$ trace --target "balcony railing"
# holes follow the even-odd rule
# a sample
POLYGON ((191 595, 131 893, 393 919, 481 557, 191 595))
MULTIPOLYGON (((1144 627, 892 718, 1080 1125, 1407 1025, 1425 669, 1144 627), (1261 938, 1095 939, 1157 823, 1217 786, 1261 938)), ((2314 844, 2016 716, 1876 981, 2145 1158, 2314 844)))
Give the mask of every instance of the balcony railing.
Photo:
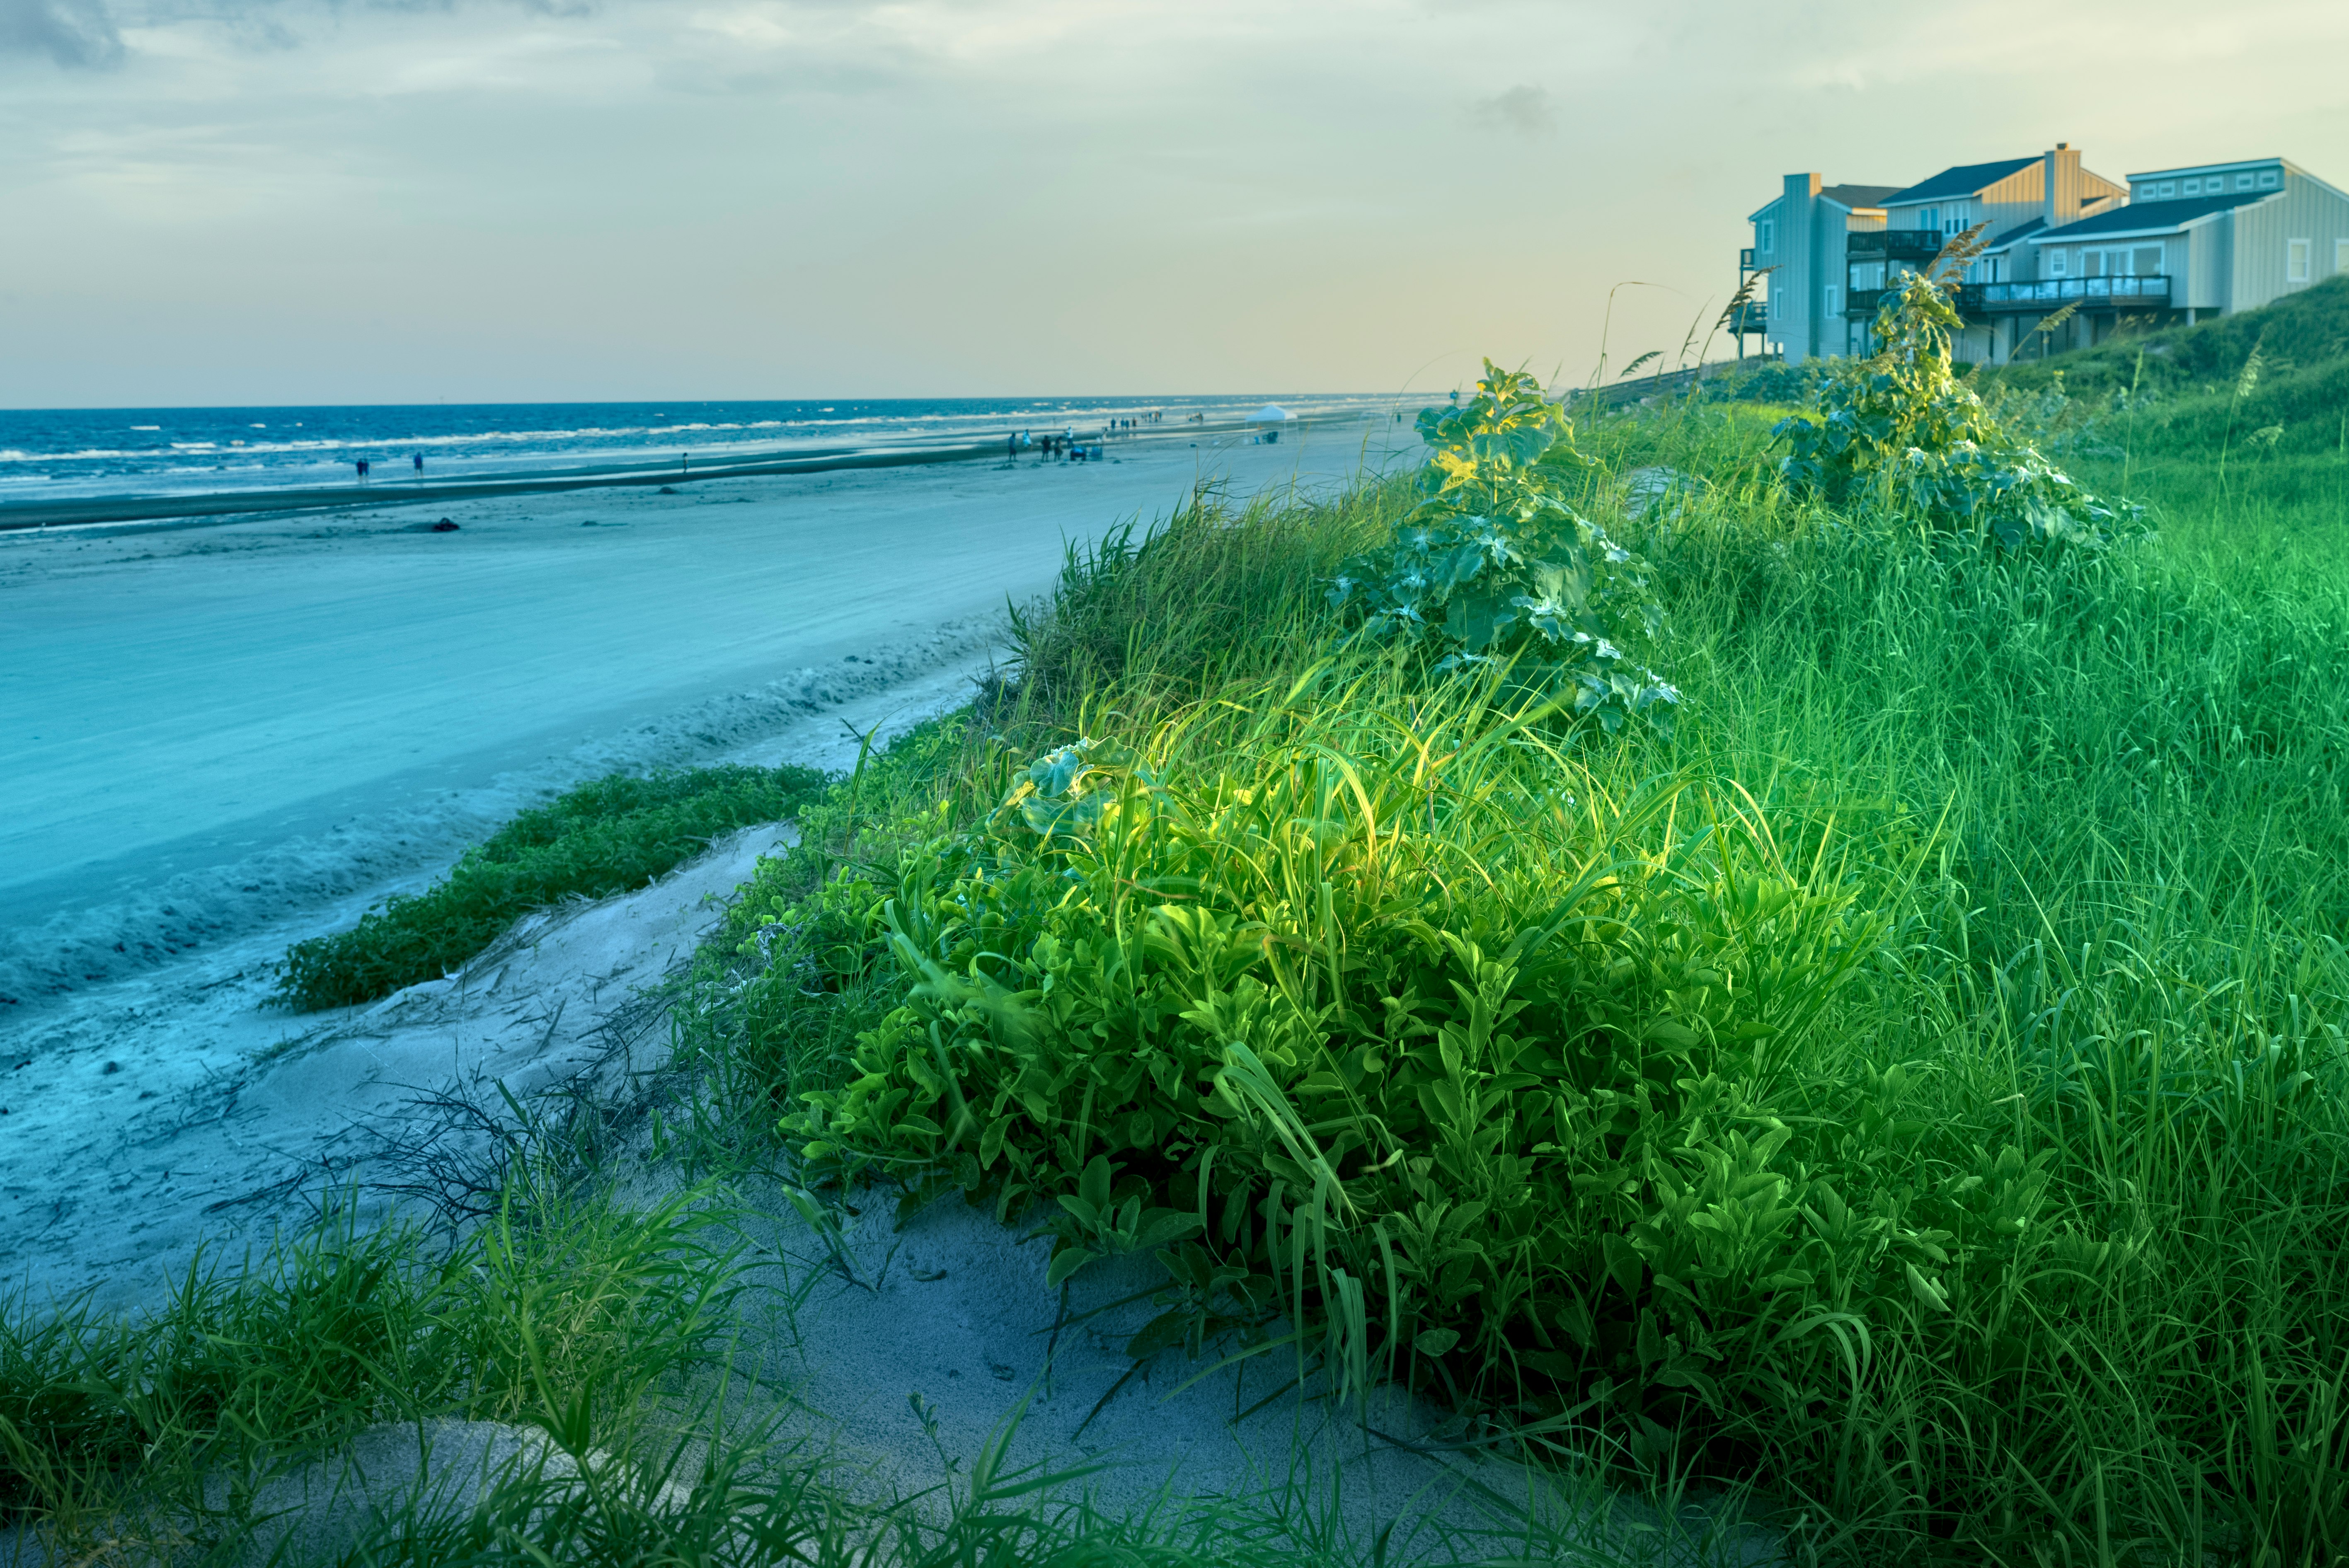
POLYGON ((2083 310, 2118 309, 2136 307, 2168 308, 2172 281, 2166 275, 2104 276, 1963 284, 1956 303, 1961 313, 1977 315, 2053 311, 2066 304, 2077 304, 2083 310))
POLYGON ((1748 301, 1729 311, 1723 329, 1733 335, 1760 334, 1767 332, 1767 301, 1748 301))
MULTIPOLYGON (((1953 302, 1961 315, 1971 316, 2051 311, 2075 302, 2083 311, 2168 308, 2171 280, 2165 275, 2095 277, 1961 284, 1953 302)), ((1889 291, 1853 288, 1847 294, 1846 316, 1856 321, 1873 318, 1889 291)))
POLYGON ((1928 230, 1906 231, 1888 230, 1849 232, 1845 237, 1847 256, 1879 256, 1897 259, 1930 259, 1939 255, 1946 241, 1941 233, 1928 230))

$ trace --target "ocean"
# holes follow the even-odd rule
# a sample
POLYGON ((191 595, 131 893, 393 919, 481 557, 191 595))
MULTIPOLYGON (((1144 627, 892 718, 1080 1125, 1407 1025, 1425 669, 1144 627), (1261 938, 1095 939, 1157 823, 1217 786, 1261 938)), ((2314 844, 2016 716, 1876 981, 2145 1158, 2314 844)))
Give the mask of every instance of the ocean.
POLYGON ((1151 419, 1154 430, 1242 418, 1272 402, 1297 415, 1362 415, 1392 401, 1369 396, 1253 393, 1187 397, 1104 397, 701 402, 585 403, 0 410, 0 505, 101 496, 171 495, 349 483, 365 459, 374 482, 390 485, 421 477, 427 480, 537 475, 555 470, 645 465, 683 457, 717 463, 757 457, 882 449, 1019 431, 1091 433, 1113 419, 1151 419))

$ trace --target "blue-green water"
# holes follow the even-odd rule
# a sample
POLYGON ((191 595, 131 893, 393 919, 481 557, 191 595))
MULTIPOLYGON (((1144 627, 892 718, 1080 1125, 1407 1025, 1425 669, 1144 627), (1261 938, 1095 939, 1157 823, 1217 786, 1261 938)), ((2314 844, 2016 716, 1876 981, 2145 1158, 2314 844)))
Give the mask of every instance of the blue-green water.
POLYGON ((1121 419, 1155 429, 1243 418, 1270 401, 1298 414, 1365 411, 1386 401, 1370 397, 1256 393, 1181 397, 1129 397, 319 407, 0 411, 0 503, 96 495, 147 495, 345 483, 367 459, 374 482, 453 478, 588 464, 652 462, 688 454, 714 462, 759 452, 878 448, 1019 431, 1090 434, 1121 419))

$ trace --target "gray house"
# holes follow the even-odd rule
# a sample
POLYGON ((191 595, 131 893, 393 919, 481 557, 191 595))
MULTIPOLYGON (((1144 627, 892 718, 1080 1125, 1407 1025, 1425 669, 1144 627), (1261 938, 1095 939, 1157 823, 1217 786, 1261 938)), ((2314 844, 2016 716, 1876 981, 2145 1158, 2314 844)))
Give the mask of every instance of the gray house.
POLYGON ((1757 335, 1792 361, 1847 352, 1844 316, 1845 275, 1853 236, 1883 230, 1887 217, 1881 202, 1899 187, 1878 184, 1826 184, 1817 172, 1785 175, 1781 195, 1750 215, 1754 242, 1740 253, 1740 285, 1755 272, 1769 272, 1762 285, 1765 295, 1729 325, 1738 335, 1757 335))
POLYGON ((2052 349, 2098 342, 2130 315, 2191 321, 2260 306, 2349 268, 2349 195, 2280 157, 2133 173, 2128 202, 2029 236, 2038 262, 2033 283, 1984 289, 1982 307, 1989 312, 2036 317, 2069 303, 2080 306, 2052 349))
MULTIPOLYGON (((1817 174, 1787 175, 1780 197, 1750 216, 1755 241, 1751 256, 1741 256, 1741 273, 1772 267, 1766 309, 1737 325, 1757 331, 1792 364, 1811 356, 1868 353, 1870 326, 1883 294, 1930 263, 1950 240, 1979 223, 1987 223, 1992 250, 1966 273, 1968 281, 2034 275, 2035 253, 2013 249, 2021 236, 2103 211, 2127 199, 2127 188, 2083 168, 2079 153, 2065 143, 2040 155, 1952 167, 1909 187, 1825 186, 1817 174)), ((1988 357, 1992 351, 1988 326, 1973 323, 1957 349, 1961 357, 1988 357)))

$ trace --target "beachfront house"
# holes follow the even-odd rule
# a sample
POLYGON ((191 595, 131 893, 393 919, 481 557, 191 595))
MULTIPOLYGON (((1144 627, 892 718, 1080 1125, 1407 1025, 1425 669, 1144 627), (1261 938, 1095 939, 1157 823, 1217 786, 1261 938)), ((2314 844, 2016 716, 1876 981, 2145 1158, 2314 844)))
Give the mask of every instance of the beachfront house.
MULTIPOLYGON (((1869 353, 1871 326, 1883 294, 1899 288, 1901 276, 1926 268, 1950 241, 1979 223, 1987 225, 1988 250, 1964 274, 1969 282, 2035 277, 2036 254, 2019 242, 2034 232, 2071 222, 2127 199, 2127 187, 2084 169, 2078 150, 2063 142, 2042 155, 1951 167, 1909 187, 1824 184, 1816 172, 1785 176, 1777 199, 1750 215, 1755 244, 1741 259, 1741 284, 1751 272, 1773 268, 1764 283, 1769 297, 1749 321, 1731 325, 1751 328, 1791 363, 1818 356, 1869 353)), ((1992 357, 1992 328, 1977 320, 1956 348, 1961 358, 1992 357)))
POLYGON ((2083 167, 2079 151, 2062 143, 2038 156, 1951 167, 1911 187, 1826 186, 1816 173, 1785 176, 1780 196, 1749 216, 1754 244, 1741 251, 1739 284, 1764 269, 1766 296, 1739 314, 1730 329, 1756 335, 1788 360, 1870 352, 1876 308, 1904 274, 1927 268, 1949 241, 1982 224, 1983 248, 1964 270, 1954 302, 1965 324, 1952 346, 1957 359, 1994 362, 2103 341, 2127 320, 2187 321, 2254 306, 2349 268, 2349 196, 2280 157, 2151 171, 2118 184, 2083 167))
MULTIPOLYGON (((1988 284, 2035 280, 2038 257, 2031 243, 2035 235, 2107 211, 2127 200, 2128 188, 2085 169, 2078 150, 2063 141, 2039 155, 1950 168, 1887 199, 1888 230, 1921 236, 1935 247, 1920 264, 1928 265, 1941 245, 1982 225, 1982 252, 1964 269, 1957 304, 1966 325, 1951 346, 1954 357, 1970 362, 2003 358, 2002 330, 2011 337, 2013 325, 1977 307, 1988 284)), ((1854 279, 1849 353, 1872 350, 1870 328, 1884 289, 1898 288, 1899 267, 1889 266, 1873 290, 1862 290, 1854 279)))
POLYGON ((1760 295, 1729 320, 1729 330, 1737 335, 1741 355, 1744 335, 1756 335, 1791 362, 1846 352, 1844 281, 1853 240, 1884 229, 1886 215, 1881 201, 1899 188, 1883 184, 1826 184, 1818 172, 1785 175, 1779 196, 1748 216, 1754 242, 1741 251, 1739 282, 1742 289, 1755 273, 1768 273, 1755 287, 1760 295))
POLYGON ((2036 280, 2028 287, 1988 288, 1978 308, 2021 323, 2021 331, 2067 303, 2080 307, 2044 347, 2050 351, 2101 341, 2130 315, 2189 322, 2253 308, 2349 269, 2349 195, 2281 157, 2132 173, 2128 201, 2029 237, 2037 256, 2036 280))

